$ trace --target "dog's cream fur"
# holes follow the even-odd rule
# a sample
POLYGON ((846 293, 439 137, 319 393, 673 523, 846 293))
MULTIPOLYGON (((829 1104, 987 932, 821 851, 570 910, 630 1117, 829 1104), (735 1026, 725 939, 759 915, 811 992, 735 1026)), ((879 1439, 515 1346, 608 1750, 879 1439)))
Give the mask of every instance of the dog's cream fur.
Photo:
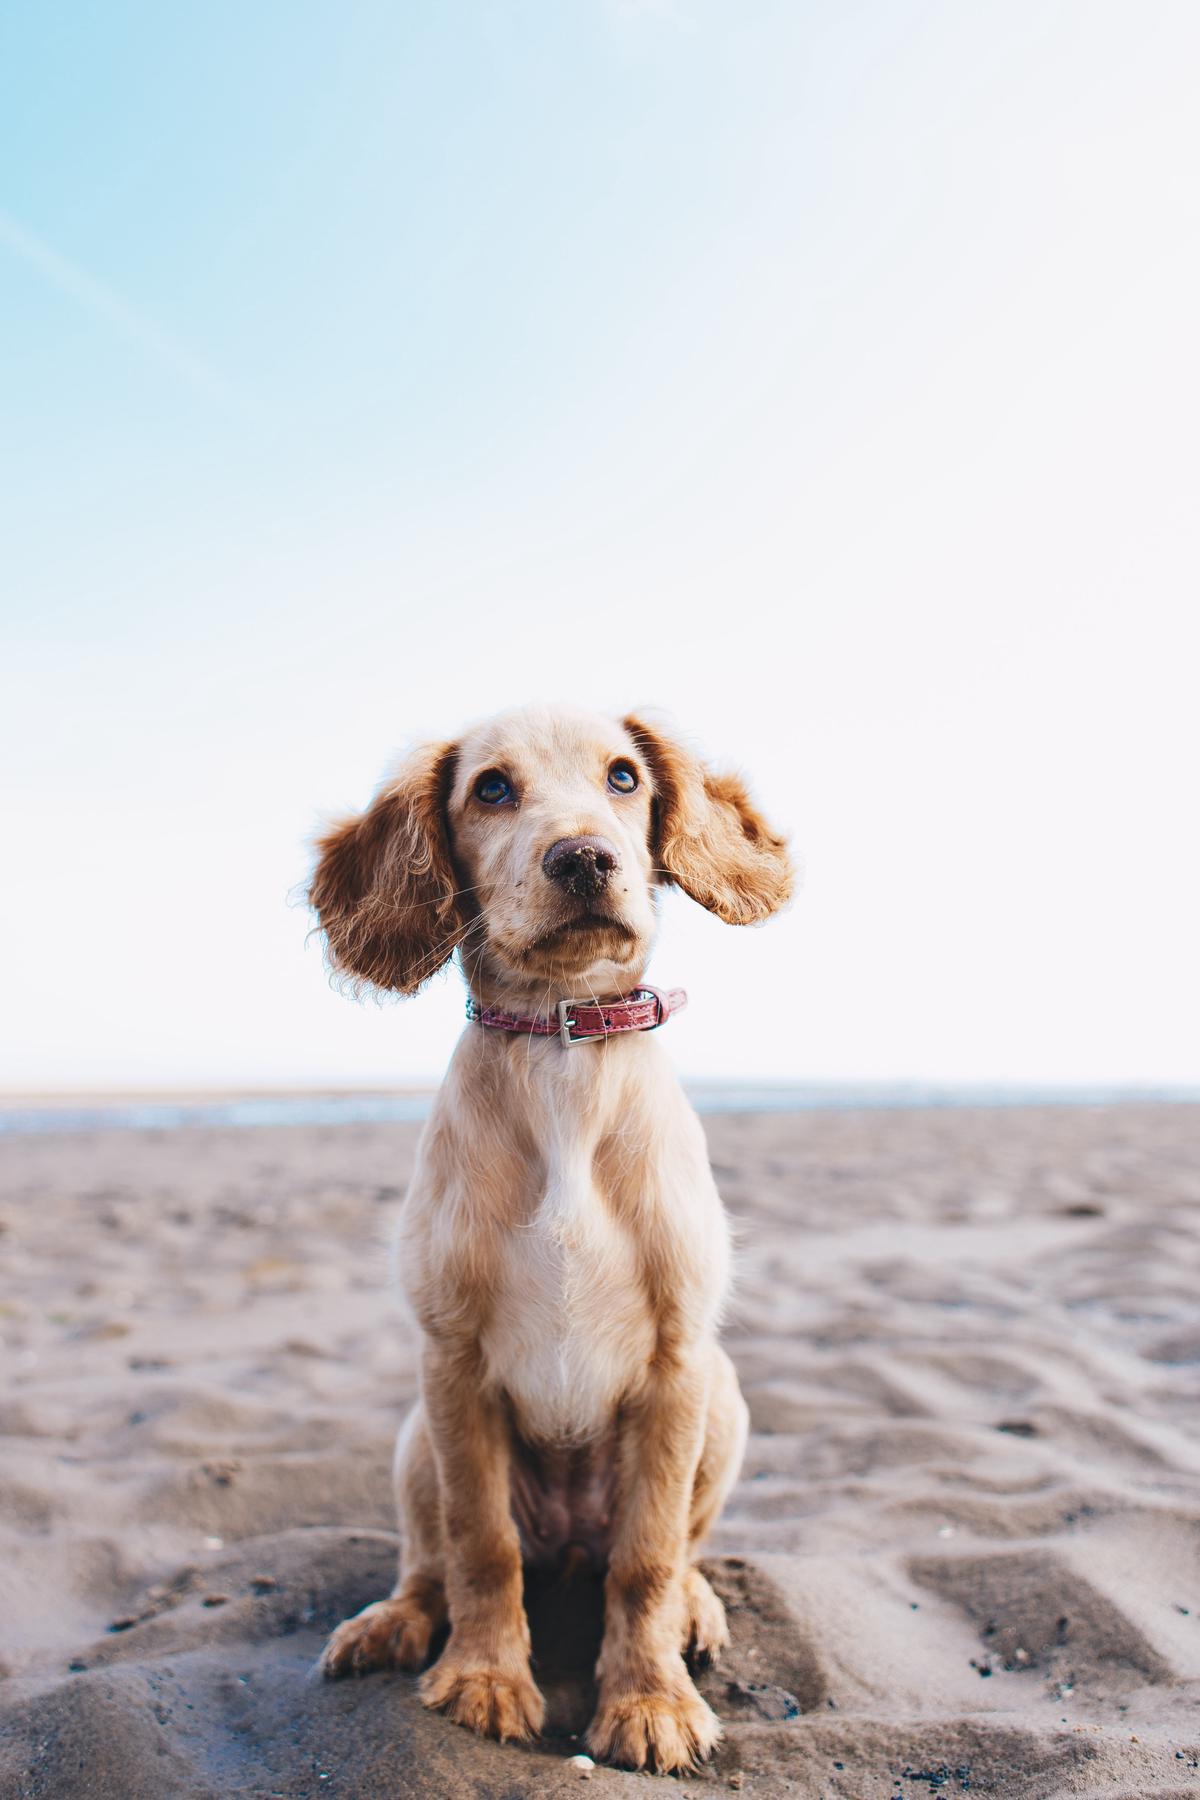
MULTIPOLYGON (((598 1704, 587 1739, 593 1753, 634 1767, 687 1768, 710 1752, 720 1727, 689 1677, 684 1655, 716 1656, 725 1640, 724 1612, 693 1559, 741 1465, 746 1411, 716 1330, 729 1279, 729 1238, 700 1127, 653 1034, 632 1034, 566 1050, 559 1040, 467 1026, 425 1132, 402 1223, 398 1267, 423 1335, 422 1396, 399 1436, 394 1474, 404 1543, 395 1593, 337 1628, 322 1658, 327 1674, 421 1665, 447 1616, 450 1640, 421 1683, 425 1703, 493 1736, 530 1737, 542 1726, 543 1706, 530 1669, 521 1564, 587 1554, 608 1570, 598 1704)), ((713 775, 670 738, 640 722, 534 709, 510 713, 411 758, 365 812, 324 836, 311 890, 334 968, 356 982, 411 994, 457 950, 473 995, 483 1003, 550 1017, 560 997, 614 999, 638 986, 653 943, 656 888, 670 880, 730 923, 754 923, 786 903, 792 878, 785 847, 754 810, 739 780, 713 775), (543 855, 560 840, 591 834, 611 846, 618 864, 597 901, 566 894, 543 870, 543 855), (488 771, 503 774, 512 791, 501 805, 484 803, 475 788, 488 771), (636 788, 616 793, 607 778, 618 764, 634 771, 636 788)))

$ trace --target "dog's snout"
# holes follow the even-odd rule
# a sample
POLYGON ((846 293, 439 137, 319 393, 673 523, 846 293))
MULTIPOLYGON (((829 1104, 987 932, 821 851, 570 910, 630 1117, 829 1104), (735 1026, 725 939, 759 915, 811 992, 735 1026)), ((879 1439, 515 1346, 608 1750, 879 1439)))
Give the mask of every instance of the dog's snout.
POLYGON ((543 869, 548 878, 565 892, 586 898, 594 898, 605 888, 610 878, 620 867, 619 855, 615 847, 605 839, 595 836, 577 836, 559 840, 547 850, 543 859, 543 869))

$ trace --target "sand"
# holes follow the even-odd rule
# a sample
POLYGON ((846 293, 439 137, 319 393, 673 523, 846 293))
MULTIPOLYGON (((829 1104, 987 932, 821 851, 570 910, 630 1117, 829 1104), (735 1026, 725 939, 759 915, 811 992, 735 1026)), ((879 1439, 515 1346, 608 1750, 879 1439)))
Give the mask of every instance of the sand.
MULTIPOLYGON (((744 1475, 711 1546, 707 1568, 730 1608, 734 1644, 701 1686, 726 1724, 721 1751, 694 1788, 854 1800, 959 1796, 1200 1796, 1200 1108, 1132 1107, 720 1116, 707 1122, 714 1163, 741 1238, 741 1291, 726 1332, 754 1417, 744 1475)), ((388 1470, 392 1433, 414 1386, 414 1339, 387 1292, 388 1235, 412 1156, 415 1126, 375 1126, 0 1137, 2 1314, 7 1376, 0 1406, 0 1794, 128 1800, 174 1796, 493 1796, 645 1793, 647 1777, 571 1764, 587 1713, 599 1598, 590 1589, 530 1595, 554 1734, 533 1750, 483 1743, 421 1708, 405 1675, 323 1685, 311 1673, 326 1631, 391 1584, 395 1542, 388 1470)))

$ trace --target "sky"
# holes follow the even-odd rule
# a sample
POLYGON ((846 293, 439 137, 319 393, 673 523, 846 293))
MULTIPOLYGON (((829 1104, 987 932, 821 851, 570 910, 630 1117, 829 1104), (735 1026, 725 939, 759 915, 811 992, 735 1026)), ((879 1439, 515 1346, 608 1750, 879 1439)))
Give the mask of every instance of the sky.
POLYGON ((462 988, 451 972, 413 1002, 356 1005, 331 989, 296 894, 320 820, 362 804, 404 745, 525 700, 665 709, 714 762, 744 769, 768 815, 791 833, 805 878, 793 909, 764 928, 736 931, 672 895, 651 975, 692 995, 669 1046, 685 1075, 829 1081, 1180 1083, 1200 1081, 1198 762, 1200 401, 1200 10, 1191 1, 1011 0, 482 4, 47 4, 0 17, 0 893, 5 924, 0 1087, 20 1090, 398 1084, 436 1078, 462 1025, 462 988))

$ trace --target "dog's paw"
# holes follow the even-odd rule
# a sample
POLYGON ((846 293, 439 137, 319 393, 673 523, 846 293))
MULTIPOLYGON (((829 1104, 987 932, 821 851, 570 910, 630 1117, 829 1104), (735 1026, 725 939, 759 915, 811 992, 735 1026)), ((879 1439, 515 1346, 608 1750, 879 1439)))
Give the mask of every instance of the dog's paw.
POLYGON ((681 1772, 693 1769, 710 1755, 720 1737, 721 1725, 684 1672, 655 1689, 622 1693, 607 1700, 603 1697, 587 1734, 587 1746, 595 1757, 634 1769, 653 1768, 662 1773, 681 1772))
POLYGON ((714 1664, 728 1644, 729 1634, 724 1606, 701 1571, 693 1566, 688 1569, 685 1578, 686 1630, 683 1648, 690 1661, 698 1668, 714 1664))
POLYGON ((527 1668, 499 1670, 455 1656, 449 1649, 422 1679, 420 1686, 422 1702, 429 1708, 441 1711, 454 1721, 483 1735, 505 1740, 527 1741, 539 1735, 544 1719, 545 1703, 527 1668))
POLYGON ((318 1665, 323 1676, 332 1679, 386 1668, 419 1669, 427 1658, 432 1634, 439 1620, 436 1611, 410 1596, 401 1595, 374 1603, 336 1628, 325 1647, 318 1665))

